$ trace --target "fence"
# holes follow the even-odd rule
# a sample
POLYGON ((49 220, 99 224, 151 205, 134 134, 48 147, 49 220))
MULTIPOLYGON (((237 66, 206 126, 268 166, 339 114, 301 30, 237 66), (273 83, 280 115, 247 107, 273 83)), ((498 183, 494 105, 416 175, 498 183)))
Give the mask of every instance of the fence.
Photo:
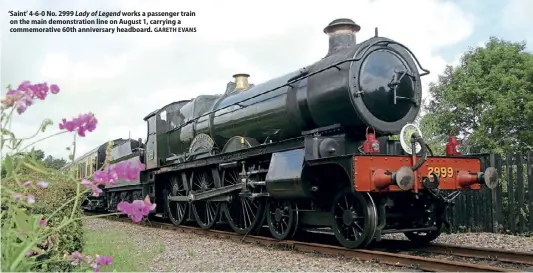
POLYGON ((497 168, 500 178, 500 182, 499 187, 492 191, 485 186, 479 191, 467 191, 455 199, 455 205, 450 209, 452 226, 455 231, 496 232, 512 233, 515 234, 533 233, 533 213, 530 212, 533 208, 533 190, 528 190, 533 188, 533 150, 525 154, 519 153, 505 155, 489 154, 481 155, 482 170, 490 166, 497 168))

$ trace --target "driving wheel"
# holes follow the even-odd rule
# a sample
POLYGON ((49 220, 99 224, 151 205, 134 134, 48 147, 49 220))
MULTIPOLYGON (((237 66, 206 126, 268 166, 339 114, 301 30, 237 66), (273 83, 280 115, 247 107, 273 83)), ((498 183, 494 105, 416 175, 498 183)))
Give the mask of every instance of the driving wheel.
POLYGON ((168 214, 170 221, 175 225, 180 225, 186 220, 188 206, 188 202, 171 201, 168 199, 172 196, 186 196, 187 193, 183 184, 180 180, 178 176, 172 176, 170 179, 170 186, 169 184, 170 189, 167 196, 167 202, 166 202, 168 214))
MULTIPOLYGON (((257 198, 251 199, 244 196, 239 196, 239 191, 234 191, 231 195, 230 201, 222 205, 222 209, 230 226, 236 233, 245 234, 253 233, 259 229, 264 219, 265 202, 257 198)), ((222 180, 223 186, 234 185, 238 183, 240 184, 239 171, 238 167, 224 171, 222 180)))
MULTIPOLYGON (((192 208, 196 221, 201 228, 205 229, 209 229, 213 227, 217 222, 220 209, 220 203, 211 201, 194 201, 192 204, 192 208)), ((199 172, 194 172, 192 175, 192 180, 191 187, 193 192, 198 193, 214 189, 215 188, 215 182, 212 175, 211 170, 207 170, 199 172)))

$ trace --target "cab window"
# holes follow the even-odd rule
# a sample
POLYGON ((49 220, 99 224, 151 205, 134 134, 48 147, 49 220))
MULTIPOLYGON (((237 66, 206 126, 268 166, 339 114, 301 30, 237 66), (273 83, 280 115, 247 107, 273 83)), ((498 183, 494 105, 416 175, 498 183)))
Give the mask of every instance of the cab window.
POLYGON ((164 111, 162 111, 157 117, 156 133, 159 134, 168 132, 167 131, 167 119, 166 110, 164 111))

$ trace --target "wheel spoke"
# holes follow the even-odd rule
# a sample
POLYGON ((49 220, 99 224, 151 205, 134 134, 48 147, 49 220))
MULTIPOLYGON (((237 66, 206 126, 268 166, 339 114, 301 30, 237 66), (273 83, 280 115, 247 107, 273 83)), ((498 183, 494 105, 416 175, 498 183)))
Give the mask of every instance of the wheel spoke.
MULTIPOLYGON (((246 197, 240 196, 238 191, 234 191, 231 195, 232 199, 231 201, 222 205, 222 209, 231 228, 236 232, 240 234, 247 234, 259 228, 264 215, 264 204, 262 201, 255 199, 251 200, 246 197)), ((223 186, 241 184, 239 170, 236 168, 223 171, 223 177, 222 182, 223 186)))
POLYGON ((187 203, 185 202, 172 201, 168 200, 171 196, 186 196, 187 193, 183 185, 179 176, 172 176, 170 179, 170 184, 167 186, 169 187, 168 191, 167 205, 168 215, 170 219, 173 224, 178 225, 182 224, 185 220, 187 207, 187 203))
POLYGON ((344 246, 348 248, 356 248, 367 245, 373 238, 375 230, 377 227, 377 214, 375 208, 374 203, 369 201, 370 196, 367 197, 361 193, 354 193, 349 189, 341 192, 336 196, 332 205, 331 213, 334 220, 332 227, 337 240, 344 246))
MULTIPOLYGON (((209 201, 195 201, 192 205, 193 212, 195 217, 196 221, 201 228, 207 229, 211 228, 216 224, 220 207, 220 203, 209 201)), ((192 189, 193 192, 201 192, 211 190, 215 188, 214 180, 211 175, 211 171, 207 169, 206 171, 193 174, 193 178, 192 189)))
POLYGON ((270 231, 273 237, 277 239, 282 240, 287 239, 293 236, 297 227, 297 221, 296 219, 297 215, 295 211, 296 209, 294 204, 288 201, 281 202, 274 200, 270 200, 267 205, 267 223, 270 231))

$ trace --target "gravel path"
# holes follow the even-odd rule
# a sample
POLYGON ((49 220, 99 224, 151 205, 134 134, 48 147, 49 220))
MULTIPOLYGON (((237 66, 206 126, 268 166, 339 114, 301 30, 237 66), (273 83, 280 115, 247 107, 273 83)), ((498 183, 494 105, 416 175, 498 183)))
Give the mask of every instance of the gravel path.
MULTIPOLYGON (((443 234, 433 242, 439 243, 468 246, 493 248, 512 251, 533 252, 533 237, 525 237, 502 234, 486 233, 459 233, 455 234, 443 234)), ((383 238, 392 239, 407 240, 407 238, 402 234, 388 234, 383 236, 383 238)))
POLYGON ((150 268, 150 272, 173 271, 285 271, 296 271, 315 272, 319 271, 352 272, 406 271, 412 270, 356 260, 342 257, 334 257, 317 254, 278 249, 214 238, 162 229, 157 229, 102 219, 88 219, 85 223, 86 228, 93 231, 120 230, 126 233, 131 239, 134 244, 139 245, 141 249, 157 240, 164 242, 165 246, 164 252, 155 257, 150 268))
MULTIPOLYGON (((115 229, 123 231, 132 241, 142 249, 146 249, 157 240, 164 242, 165 250, 154 258, 150 267, 152 272, 171 271, 291 271, 333 271, 337 272, 388 271, 414 271, 409 269, 384 265, 347 258, 327 256, 319 254, 305 253, 243 243, 162 229, 156 229, 103 219, 90 219, 85 221, 88 229, 94 231, 115 229)), ((461 234, 444 234, 435 241, 441 243, 497 248, 509 250, 533 252, 533 238, 499 234, 485 233, 465 233, 461 234)), ((384 238, 406 239, 403 234, 384 235, 384 238)))

